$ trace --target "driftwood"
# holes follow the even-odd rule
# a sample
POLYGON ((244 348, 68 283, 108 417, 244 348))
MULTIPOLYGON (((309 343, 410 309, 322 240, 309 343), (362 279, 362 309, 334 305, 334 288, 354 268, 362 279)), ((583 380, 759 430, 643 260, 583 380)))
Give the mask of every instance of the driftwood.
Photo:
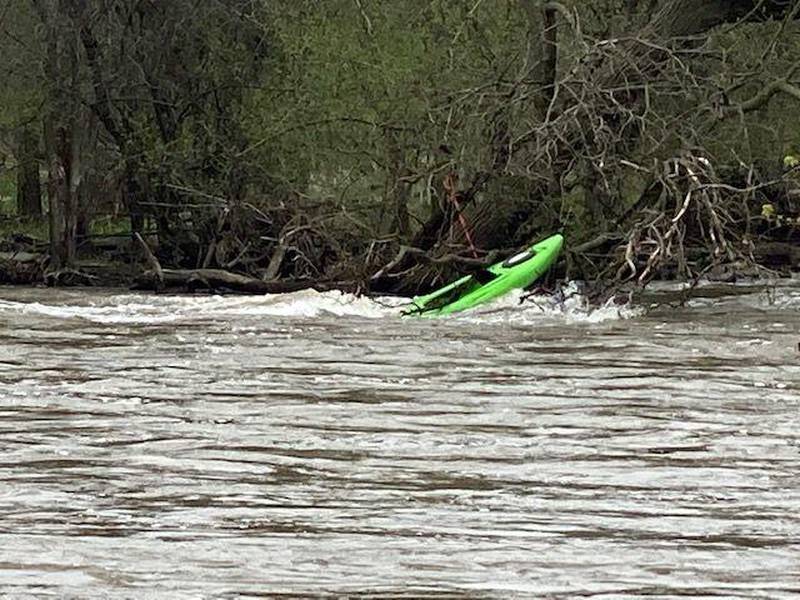
POLYGON ((156 292, 157 291, 164 287, 164 277, 162 268, 158 260, 149 247, 139 232, 134 233, 134 237, 142 249, 145 259, 150 267, 154 279, 156 292))
POLYGON ((774 242, 758 243, 752 253, 758 262, 766 266, 775 268, 786 267, 795 270, 800 269, 800 245, 790 243, 774 242))
POLYGON ((21 264, 39 263, 47 259, 46 255, 22 251, 17 252, 0 252, 0 261, 13 262, 21 264))
POLYGON ((48 287, 91 287, 99 284, 101 280, 99 277, 77 269, 69 268, 63 268, 56 270, 49 270, 43 274, 42 280, 48 287))
POLYGON ((189 291, 200 290, 227 290, 244 293, 255 294, 284 293, 311 287, 311 282, 266 282, 255 278, 218 269, 159 269, 150 269, 135 279, 134 289, 148 289, 157 290, 182 288, 189 291))
POLYGON ((48 257, 45 255, 26 252, 0 252, 0 284, 25 285, 40 283, 43 279, 44 269, 48 257))
POLYGON ((334 282, 328 281, 296 280, 268 281, 219 269, 162 269, 159 274, 150 269, 135 279, 132 289, 139 290, 164 290, 194 292, 201 291, 231 292, 249 294, 275 294, 295 292, 306 289, 314 289, 318 291, 340 290, 353 291, 358 287, 357 282, 341 281, 334 282))
POLYGON ((621 235, 610 233, 604 233, 588 241, 572 248, 568 248, 567 252, 574 254, 581 254, 590 252, 611 243, 611 244, 620 242, 622 239, 621 235))
POLYGON ((136 233, 134 237, 141 247, 149 269, 136 278, 131 289, 160 291, 165 289, 192 292, 200 290, 215 291, 225 291, 249 294, 273 294, 288 293, 308 289, 323 291, 335 289, 350 290, 358 289, 356 282, 324 282, 305 280, 268 281, 220 269, 203 268, 195 269, 164 269, 141 235, 136 233))
POLYGON ((405 245, 400 247, 398 252, 394 259, 382 268, 371 277, 371 281, 376 281, 386 277, 391 277, 391 272, 404 263, 407 258, 412 256, 418 259, 422 262, 433 264, 456 264, 476 269, 490 266, 497 261, 502 252, 498 250, 492 250, 483 258, 473 258, 465 257, 455 254, 447 254, 443 256, 436 256, 431 253, 420 248, 405 245))

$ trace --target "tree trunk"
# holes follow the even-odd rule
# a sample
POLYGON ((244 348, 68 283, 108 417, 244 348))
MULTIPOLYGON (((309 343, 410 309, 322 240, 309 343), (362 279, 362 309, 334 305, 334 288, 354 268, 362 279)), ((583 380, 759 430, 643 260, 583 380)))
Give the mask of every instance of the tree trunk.
POLYGON ((701 34, 721 25, 748 17, 756 21, 785 17, 796 3, 784 0, 667 0, 655 14, 650 24, 651 31, 661 38, 686 37, 701 34))
POLYGON ((71 267, 74 262, 76 251, 78 195, 78 182, 77 171, 73 169, 74 151, 71 128, 60 124, 49 122, 46 125, 46 135, 49 172, 48 194, 49 202, 49 219, 51 262, 51 269, 57 270, 71 267))
POLYGON ((557 76, 558 50, 558 29, 557 10, 552 4, 539 0, 521 0, 523 9, 526 14, 528 22, 528 38, 527 69, 537 88, 534 98, 535 107, 540 118, 545 119, 554 95, 557 76))
POLYGON ((56 271, 71 268, 75 260, 77 224, 82 171, 80 161, 80 135, 76 136, 76 132, 83 132, 87 125, 81 121, 82 109, 76 93, 80 85, 80 70, 76 34, 65 14, 71 6, 66 0, 51 3, 44 0, 32 0, 32 5, 41 20, 46 51, 43 66, 50 88, 44 120, 44 135, 48 169, 48 187, 51 269, 56 271))
POLYGON ((18 154, 17 191, 18 195, 17 202, 18 216, 37 219, 42 217, 42 206, 41 197, 42 193, 39 169, 38 152, 38 138, 34 134, 32 130, 26 127, 21 133, 18 154))
POLYGON ((135 233, 144 231, 144 226, 145 222, 144 213, 141 203, 143 198, 143 191, 137 173, 137 168, 129 159, 126 163, 123 186, 124 191, 123 194, 125 207, 129 215, 131 226, 131 231, 135 233))
POLYGON ((408 205, 411 193, 411 188, 407 178, 411 175, 406 162, 405 153, 397 133, 387 128, 384 132, 387 146, 387 158, 389 166, 387 185, 387 198, 390 202, 392 207, 392 216, 389 226, 389 232, 396 233, 404 240, 408 239, 410 227, 410 219, 408 205))

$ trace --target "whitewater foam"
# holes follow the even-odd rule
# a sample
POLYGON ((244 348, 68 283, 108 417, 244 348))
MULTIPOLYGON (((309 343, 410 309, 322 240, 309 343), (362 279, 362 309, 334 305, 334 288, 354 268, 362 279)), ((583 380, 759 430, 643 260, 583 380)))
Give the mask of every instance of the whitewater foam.
POLYGON ((104 296, 90 296, 90 302, 81 304, 46 304, 38 302, 23 302, 0 300, 0 313, 8 311, 66 319, 77 318, 100 324, 159 324, 192 321, 254 317, 287 317, 312 318, 327 314, 338 316, 355 316, 367 318, 379 318, 392 314, 391 310, 369 299, 336 291, 322 293, 310 290, 286 294, 258 296, 192 296, 131 294, 104 296))
POLYGON ((519 323, 539 323, 543 321, 554 321, 572 323, 599 323, 607 321, 630 319, 645 315, 645 309, 628 303, 619 304, 612 298, 601 306, 593 306, 584 292, 581 282, 572 281, 553 293, 543 293, 532 294, 519 290, 509 293, 493 302, 457 316, 457 318, 473 321, 487 321, 496 322, 510 320, 519 323))
MULTIPOLYGON (((0 313, 13 312, 65 319, 80 319, 99 324, 136 325, 152 325, 199 321, 227 320, 266 317, 279 317, 305 319, 324 316, 353 317, 370 319, 399 318, 400 308, 410 302, 408 298, 395 297, 367 298, 337 291, 321 292, 305 290, 288 294, 257 296, 203 296, 124 294, 72 296, 65 301, 49 303, 0 300, 0 313)), ((531 322, 552 319, 561 321, 595 323, 609 320, 632 318, 643 313, 642 309, 628 305, 619 306, 611 302, 602 307, 592 307, 578 284, 573 282, 555 294, 527 295, 520 291, 511 293, 490 304, 450 317, 461 320, 486 322, 513 321, 531 322)))

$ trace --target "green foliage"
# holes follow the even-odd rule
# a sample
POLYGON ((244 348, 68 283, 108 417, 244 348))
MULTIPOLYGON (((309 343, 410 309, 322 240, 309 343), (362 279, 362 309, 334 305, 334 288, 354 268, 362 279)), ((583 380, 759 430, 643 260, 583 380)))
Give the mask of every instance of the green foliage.
POLYGON ((275 140, 282 145, 282 166, 291 174, 294 166, 309 173, 295 172, 296 184, 310 183, 309 174, 326 183, 327 193, 359 194, 370 188, 379 196, 392 169, 390 153, 399 152, 401 162, 413 171, 423 171, 435 164, 434 151, 442 144, 452 145, 464 167, 478 164, 485 119, 475 90, 487 80, 509 71, 519 58, 519 51, 507 52, 510 41, 524 35, 517 10, 510 10, 508 2, 486 2, 479 5, 439 1, 429 2, 363 3, 363 14, 351 0, 337 0, 323 6, 305 1, 278 11, 274 25, 286 59, 285 93, 275 94, 272 89, 253 93, 246 127, 254 138, 275 140))
MULTIPOLYGON (((30 121, 37 132, 59 120, 85 135, 82 167, 114 193, 136 189, 142 204, 164 232, 191 233, 199 247, 220 233, 224 216, 245 205, 250 219, 235 231, 240 239, 276 240, 289 222, 323 223, 337 235, 375 239, 397 233, 410 239, 445 197, 443 177, 455 173, 461 190, 487 175, 477 203, 513 220, 528 210, 524 236, 557 222, 584 238, 634 205, 662 167, 688 148, 710 157, 715 169, 760 163, 778 171, 784 153, 800 145, 800 128, 793 99, 779 95, 742 118, 718 118, 725 109, 739 104, 791 70, 800 51, 800 37, 790 23, 782 34, 776 22, 725 27, 667 59, 666 45, 636 43, 636 35, 652 16, 652 2, 566 0, 558 5, 559 93, 552 115, 542 115, 535 99, 542 85, 535 72, 542 57, 542 3, 513 0, 238 0, 146 2, 100 0, 72 3, 8 0, 10 8, 0 26, 0 76, 0 140, 11 148, 16 127, 30 121), (91 58, 86 40, 94 39, 96 55, 91 58), (656 62, 639 66, 644 55, 656 62)), ((94 225, 97 231, 116 231, 116 224, 94 225)))
POLYGON ((104 216, 96 219, 93 219, 89 227, 89 233, 92 235, 117 235, 128 234, 130 231, 130 224, 127 218, 108 216, 104 216))
POLYGON ((15 218, 0 218, 0 239, 6 239, 16 234, 21 234, 39 241, 44 241, 48 239, 49 232, 47 223, 43 220, 30 220, 15 218))
POLYGON ((0 215, 11 215, 16 213, 16 180, 14 172, 4 172, 0 171, 0 215))
POLYGON ((0 23, 0 82, 0 137, 5 129, 6 133, 23 123, 29 122, 39 117, 43 99, 41 73, 38 67, 40 44, 35 17, 27 0, 7 0, 3 7, 2 19, 0 23))

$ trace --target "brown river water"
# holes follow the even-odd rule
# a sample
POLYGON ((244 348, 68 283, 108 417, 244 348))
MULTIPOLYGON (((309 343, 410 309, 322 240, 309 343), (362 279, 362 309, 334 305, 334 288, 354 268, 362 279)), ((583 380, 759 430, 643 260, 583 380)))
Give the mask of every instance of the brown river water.
POLYGON ((800 280, 773 286, 710 288, 683 307, 655 306, 673 296, 669 290, 656 291, 635 306, 588 311, 576 295, 561 303, 545 297, 519 307, 513 298, 472 315, 438 320, 400 320, 393 309, 366 299, 308 292, 267 298, 149 296, 115 292, 0 288, 0 598, 186 598, 357 597, 504 598, 800 598, 800 280))

